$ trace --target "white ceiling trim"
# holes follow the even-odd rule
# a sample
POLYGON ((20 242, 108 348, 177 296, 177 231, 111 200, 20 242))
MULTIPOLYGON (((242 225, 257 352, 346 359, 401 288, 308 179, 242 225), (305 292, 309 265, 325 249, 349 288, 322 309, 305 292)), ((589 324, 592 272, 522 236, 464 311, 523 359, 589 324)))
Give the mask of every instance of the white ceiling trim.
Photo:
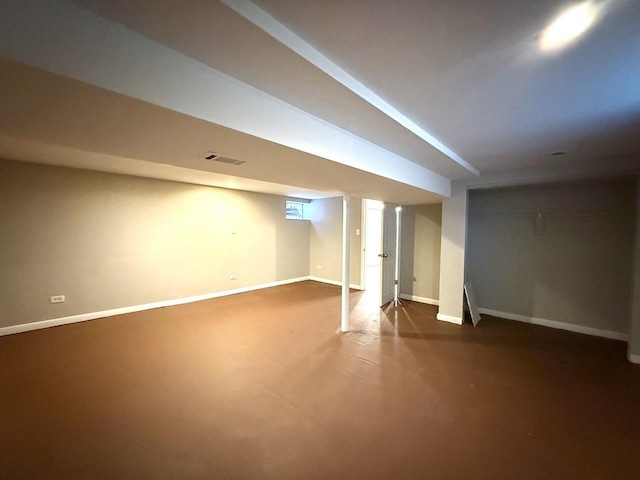
POLYGON ((69 2, 39 0, 14 4, 0 4, 0 53, 7 58, 135 98, 349 166, 444 196, 450 196, 450 180, 357 136, 171 49, 123 27, 112 23, 69 2))
POLYGON ((281 23, 249 0, 220 0, 225 4, 270 35, 320 69, 350 90, 444 154, 474 175, 478 176, 480 172, 448 147, 394 107, 388 103, 304 40, 295 34, 281 23))

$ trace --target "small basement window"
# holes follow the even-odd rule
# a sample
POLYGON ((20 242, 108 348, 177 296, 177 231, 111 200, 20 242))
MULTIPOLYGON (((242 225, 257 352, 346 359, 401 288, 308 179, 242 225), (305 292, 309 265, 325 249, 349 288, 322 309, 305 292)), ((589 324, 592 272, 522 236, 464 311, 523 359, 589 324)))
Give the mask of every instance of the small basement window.
POLYGON ((305 205, 303 202, 293 201, 286 201, 286 219, 302 220, 306 218, 305 215, 305 205))

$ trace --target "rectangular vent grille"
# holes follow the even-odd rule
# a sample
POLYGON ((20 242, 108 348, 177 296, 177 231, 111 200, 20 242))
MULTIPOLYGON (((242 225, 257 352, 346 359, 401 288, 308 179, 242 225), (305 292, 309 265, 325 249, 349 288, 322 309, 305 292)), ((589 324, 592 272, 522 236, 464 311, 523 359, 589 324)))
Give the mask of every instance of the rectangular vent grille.
POLYGON ((236 165, 240 165, 246 163, 245 161, 233 159, 222 157, 216 157, 210 160, 212 160, 212 161, 229 164, 236 165))
POLYGON ((209 152, 202 157, 206 160, 222 163, 233 165, 241 165, 247 162, 244 161, 220 156, 212 152, 209 152))

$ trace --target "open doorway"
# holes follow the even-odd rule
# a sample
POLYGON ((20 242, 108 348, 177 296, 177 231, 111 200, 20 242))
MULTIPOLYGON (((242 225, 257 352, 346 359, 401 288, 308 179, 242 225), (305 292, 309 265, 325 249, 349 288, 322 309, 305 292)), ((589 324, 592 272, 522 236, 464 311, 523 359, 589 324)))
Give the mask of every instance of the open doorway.
POLYGON ((369 305, 382 306, 397 298, 397 280, 398 276, 397 263, 398 253, 397 249, 399 232, 398 227, 398 210, 395 206, 378 201, 365 199, 363 204, 364 216, 364 247, 362 264, 363 268, 362 276, 365 293, 364 297, 369 305))
POLYGON ((379 201, 365 199, 363 208, 364 212, 364 238, 363 273, 365 296, 367 301, 378 306, 380 295, 381 284, 382 264, 380 255, 382 251, 383 215, 384 203, 379 201))

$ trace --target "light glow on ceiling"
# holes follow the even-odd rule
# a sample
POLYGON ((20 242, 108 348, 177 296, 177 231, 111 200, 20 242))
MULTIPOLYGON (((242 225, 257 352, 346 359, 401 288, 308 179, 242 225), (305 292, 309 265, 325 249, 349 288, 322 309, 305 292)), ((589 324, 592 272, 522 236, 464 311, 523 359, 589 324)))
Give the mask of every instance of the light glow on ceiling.
POLYGON ((542 32, 539 38, 539 47, 545 51, 554 51, 566 46, 590 28, 596 21, 599 15, 600 8, 592 1, 586 1, 570 7, 561 12, 542 32))

